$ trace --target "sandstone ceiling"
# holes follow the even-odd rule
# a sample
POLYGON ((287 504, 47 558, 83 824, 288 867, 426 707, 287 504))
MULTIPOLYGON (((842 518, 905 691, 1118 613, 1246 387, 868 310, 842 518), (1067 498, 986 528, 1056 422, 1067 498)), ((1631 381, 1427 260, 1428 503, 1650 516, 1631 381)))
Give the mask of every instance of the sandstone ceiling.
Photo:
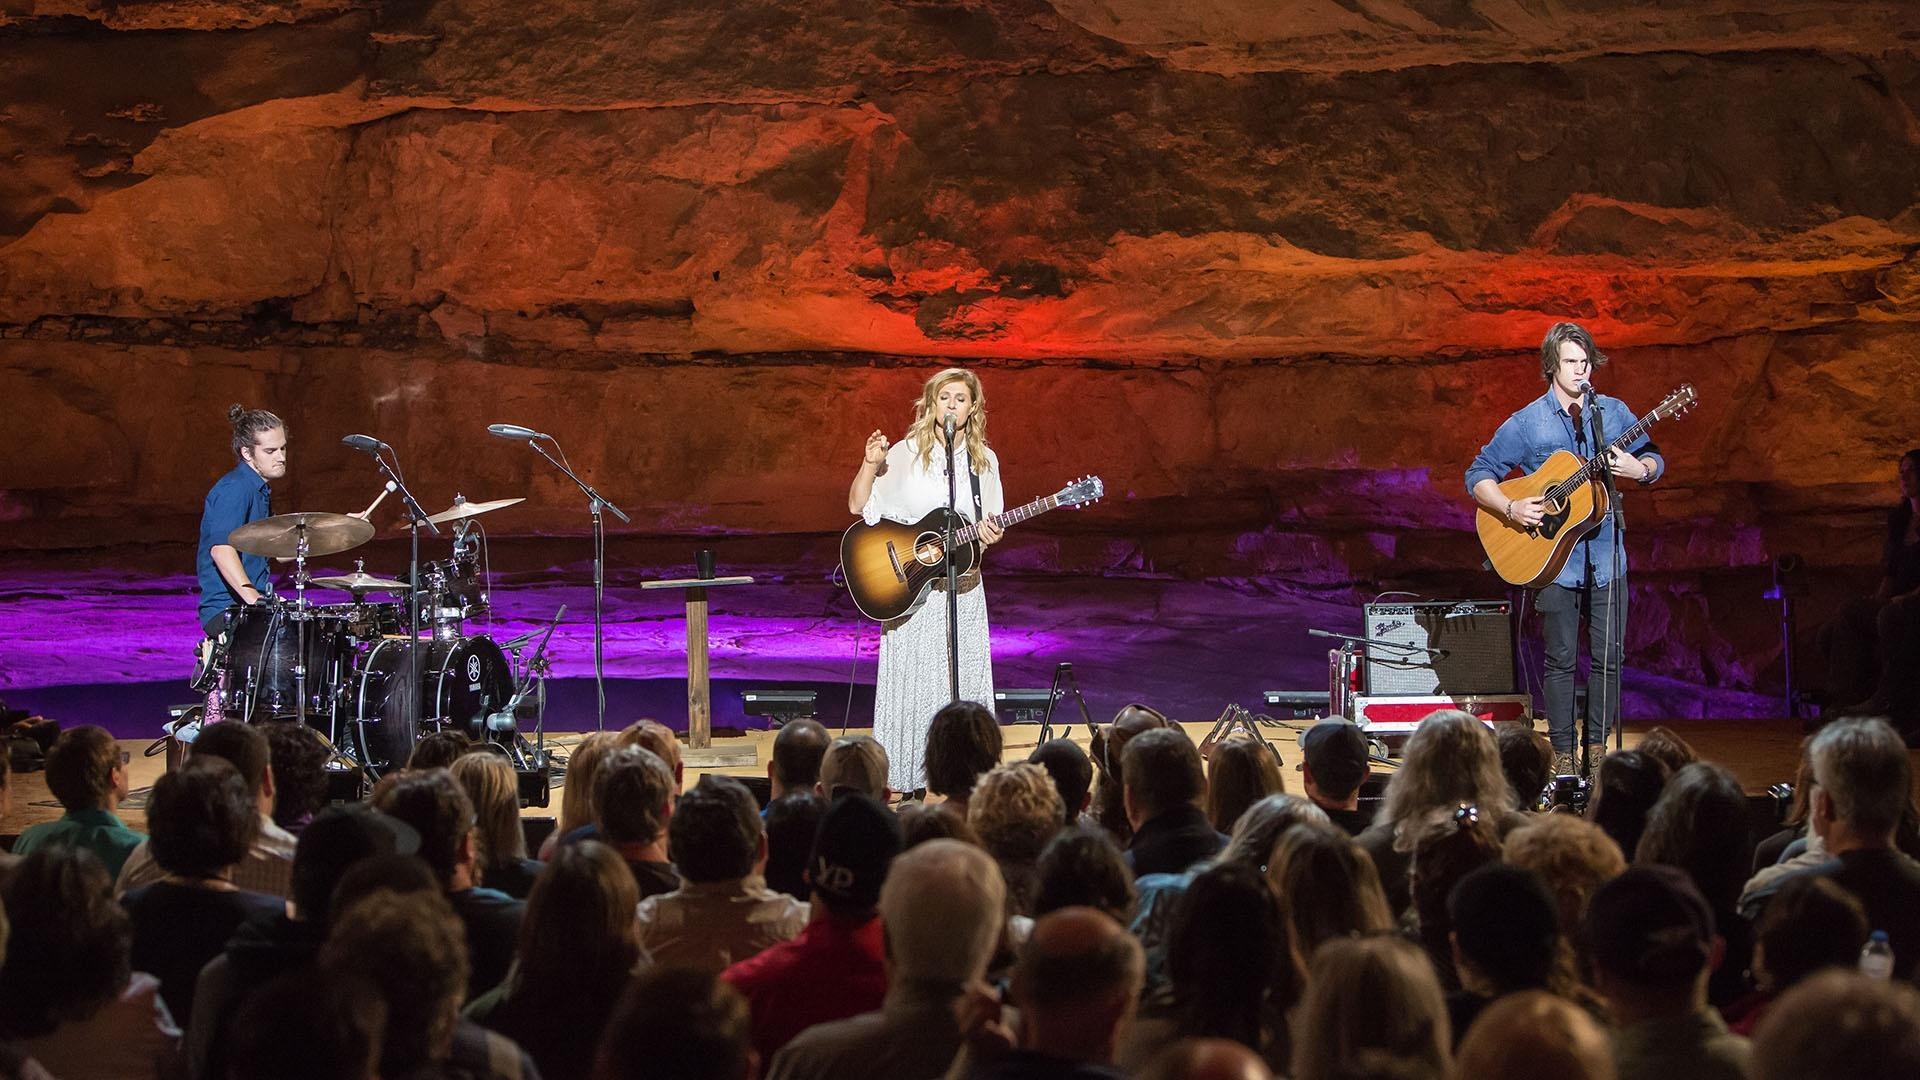
MULTIPOLYGON (((0 558, 102 550, 130 560, 151 535, 190 535, 199 497, 225 456, 219 416, 230 400, 273 406, 295 424, 295 502, 358 506, 365 468, 332 441, 346 431, 379 431, 439 493, 566 495, 552 477, 479 434, 486 422, 515 419, 561 434, 575 460, 631 494, 635 536, 832 533, 860 435, 901 425, 918 378, 948 357, 986 368, 997 443, 1024 490, 1100 470, 1117 490, 1102 512, 1036 528, 1017 557, 1043 570, 1264 576, 1360 593, 1413 577, 1448 593, 1482 592, 1458 475, 1494 422, 1539 390, 1526 353, 1552 320, 1581 318, 1616 358, 1607 386, 1644 407, 1682 380, 1698 385, 1706 407, 1664 434, 1674 481, 1635 503, 1637 543, 1659 614, 1639 645, 1679 671, 1708 657, 1748 681, 1767 660, 1766 608, 1752 583, 1775 553, 1799 550, 1856 579, 1874 557, 1873 508, 1891 497, 1892 457, 1920 438, 1920 117, 1920 19, 1911 3, 1539 0, 888 0, 151 2, 0 0, 0 407, 17 436, 0 467, 0 558)), ((529 510, 502 523, 524 534, 578 529, 529 510)))

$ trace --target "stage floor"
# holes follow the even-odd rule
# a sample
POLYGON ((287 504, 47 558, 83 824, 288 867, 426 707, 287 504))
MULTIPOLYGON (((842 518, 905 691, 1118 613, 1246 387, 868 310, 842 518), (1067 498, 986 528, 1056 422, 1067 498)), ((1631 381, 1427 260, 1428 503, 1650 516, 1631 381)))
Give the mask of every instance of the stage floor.
MULTIPOLYGON (((1734 719, 1730 720, 1675 719, 1664 723, 1685 738, 1702 757, 1731 769, 1749 794, 1761 794, 1768 785, 1793 779, 1803 732, 1798 721, 1734 719)), ((15 776, 13 812, 0 821, 0 842, 8 842, 28 825, 57 818, 62 813, 47 791, 43 772, 15 776)), ((120 813, 131 828, 145 829, 144 793, 164 769, 164 756, 142 756, 152 739, 122 740, 122 747, 133 754, 130 779, 135 795, 120 813)), ((754 748, 755 765, 720 769, 687 769, 685 780, 690 785, 707 772, 765 776, 773 732, 753 731, 740 736, 715 738, 715 746, 754 748)), ((1294 766, 1298 764, 1297 733, 1307 722, 1289 722, 1262 730, 1282 756, 1288 790, 1299 791, 1294 766)), ((1023 760, 1037 743, 1040 728, 1030 723, 1003 727, 1006 760, 1023 760)), ((563 754, 584 737, 576 732, 550 737, 547 745, 563 754)), ((1089 736, 1083 724, 1056 728, 1056 734, 1068 736, 1084 747, 1089 736)), ((1623 741, 1630 747, 1637 744, 1652 724, 1627 724, 1623 741)), ((558 816, 559 794, 556 788, 550 808, 529 807, 522 813, 530 817, 558 816)), ((1196 741, 1204 737, 1212 725, 1212 720, 1182 724, 1196 741)), ((847 728, 849 733, 868 734, 869 728, 847 728)), ((1912 757, 1920 769, 1919 750, 1912 757)))

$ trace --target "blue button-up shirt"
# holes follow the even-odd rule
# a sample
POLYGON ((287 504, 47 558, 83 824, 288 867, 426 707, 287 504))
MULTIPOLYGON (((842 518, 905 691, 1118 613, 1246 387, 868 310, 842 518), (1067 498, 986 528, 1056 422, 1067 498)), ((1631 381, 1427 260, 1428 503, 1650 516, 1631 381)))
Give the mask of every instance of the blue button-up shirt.
MULTIPOLYGON (((1592 456, 1590 420, 1583 414, 1578 425, 1549 392, 1516 412, 1499 427, 1465 473, 1468 492, 1483 479, 1503 480, 1516 470, 1529 474, 1542 466, 1554 451, 1566 450, 1585 458, 1592 456)), ((1576 546, 1554 584, 1577 589, 1590 580, 1596 585, 1607 585, 1612 578, 1615 531, 1610 517, 1576 546)), ((1601 414, 1603 435, 1610 443, 1639 421, 1621 400, 1596 393, 1594 406, 1601 414)), ((1652 459, 1654 480, 1664 473, 1664 460, 1654 445, 1644 434, 1626 448, 1632 456, 1652 459)))
MULTIPOLYGON (((270 516, 270 487, 252 466, 243 461, 216 482, 206 496, 201 523, 197 559, 197 571, 200 599, 198 615, 203 626, 240 600, 221 575, 212 558, 212 546, 228 544, 228 535, 241 525, 270 516)), ((268 561, 265 557, 241 553, 239 559, 249 579, 263 594, 268 588, 268 561)))

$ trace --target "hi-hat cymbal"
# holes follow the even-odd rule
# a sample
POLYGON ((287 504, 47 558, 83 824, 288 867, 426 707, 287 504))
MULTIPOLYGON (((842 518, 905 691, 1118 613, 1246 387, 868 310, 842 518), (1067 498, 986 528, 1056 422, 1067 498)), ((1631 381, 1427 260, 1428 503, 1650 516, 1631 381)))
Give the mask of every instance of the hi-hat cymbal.
POLYGON ((382 590, 393 591, 407 591, 408 587, 404 582, 377 577, 363 572, 356 572, 352 574, 315 578, 309 582, 313 586, 358 592, 382 590))
POLYGON ((227 542, 236 549, 249 554, 278 558, 294 558, 298 553, 298 543, 303 531, 307 542, 306 557, 321 557, 352 549, 372 538, 376 529, 369 522, 337 513, 310 512, 279 515, 247 523, 235 529, 228 535, 227 542))
POLYGON ((526 501, 523 497, 477 502, 470 502, 461 497, 457 497, 454 503, 449 509, 430 516, 427 521, 435 525, 473 517, 526 501))

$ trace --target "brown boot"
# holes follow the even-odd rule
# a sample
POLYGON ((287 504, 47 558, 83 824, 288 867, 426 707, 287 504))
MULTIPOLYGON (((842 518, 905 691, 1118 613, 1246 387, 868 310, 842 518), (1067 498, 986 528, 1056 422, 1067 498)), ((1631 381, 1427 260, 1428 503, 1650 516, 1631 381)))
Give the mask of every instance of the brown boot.
POLYGON ((1554 776, 1573 775, 1575 764, 1573 756, 1569 753, 1560 753, 1556 752, 1554 756, 1553 768, 1554 776))
POLYGON ((1587 747, 1588 763, 1588 769, 1586 776, 1591 780, 1597 781, 1597 776, 1601 763, 1607 752, 1607 747, 1603 744, 1591 744, 1587 747))

